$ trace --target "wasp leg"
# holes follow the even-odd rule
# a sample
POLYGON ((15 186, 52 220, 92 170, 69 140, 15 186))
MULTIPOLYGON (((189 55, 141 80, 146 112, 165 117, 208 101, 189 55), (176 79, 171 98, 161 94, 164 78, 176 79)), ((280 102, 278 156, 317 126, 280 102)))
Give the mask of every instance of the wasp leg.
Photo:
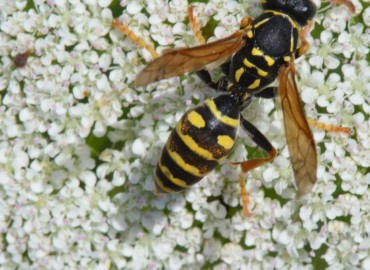
POLYGON ((295 58, 298 58, 303 55, 308 51, 310 47, 309 43, 306 38, 306 36, 308 33, 313 27, 315 22, 313 21, 315 20, 312 20, 308 22, 308 23, 301 31, 299 35, 300 41, 300 47, 297 49, 295 54, 295 58))
POLYGON ((243 17, 240 23, 240 30, 244 30, 245 29, 253 22, 253 18, 252 18, 248 16, 243 16, 243 17))
MULTIPOLYGON (((194 15, 194 8, 191 4, 188 8, 188 17, 190 22, 192 26, 193 32, 194 32, 199 44, 204 46, 205 42, 205 39, 202 34, 197 21, 194 15)), ((210 87, 214 89, 214 90, 218 90, 219 89, 218 84, 218 82, 214 82, 208 70, 202 69, 203 70, 196 71, 196 73, 200 79, 210 87)), ((224 74, 228 74, 229 70, 230 61, 226 63, 221 65, 224 74), (228 66, 224 70, 224 65, 228 66)))
POLYGON ((258 97, 268 99, 275 98, 277 94, 276 91, 277 93, 277 87, 268 87, 264 89, 260 92, 254 95, 254 97, 258 97))
POLYGON ((218 90, 218 81, 217 83, 213 81, 211 76, 209 72, 210 71, 204 70, 206 69, 202 69, 198 71, 196 71, 196 73, 200 79, 210 87, 214 89, 214 90, 218 90))
MULTIPOLYGON (((205 38, 203 36, 198 23, 194 15, 194 8, 191 4, 188 8, 188 14, 189 20, 192 26, 193 32, 194 32, 199 44, 204 46, 205 42, 205 38)), ((200 79, 204 82, 210 87, 216 90, 220 89, 218 88, 218 82, 214 82, 211 77, 210 73, 207 70, 203 69, 196 72, 196 73, 200 79)), ((229 74, 229 71, 230 61, 227 62, 221 65, 222 72, 225 74, 229 74)), ((241 24, 242 26, 243 21, 247 21, 243 23, 245 24, 248 20, 249 23, 249 17, 248 19, 243 17, 241 24)))
POLYGON ((221 65, 221 69, 223 73, 223 74, 228 75, 230 74, 230 67, 231 61, 228 61, 226 62, 221 65))
POLYGON ((154 48, 150 45, 146 43, 143 39, 139 37, 134 33, 125 25, 120 23, 118 20, 114 19, 113 18, 112 25, 113 27, 120 30, 121 32, 127 36, 134 42, 145 49, 150 52, 150 53, 154 59, 158 57, 158 55, 154 48))
MULTIPOLYGON (((198 23, 194 15, 194 6, 190 5, 188 8, 188 17, 192 27, 193 31, 194 32, 199 44, 204 46, 205 42, 205 38, 203 36, 198 23)), ((210 87, 216 90, 220 90, 219 84, 218 82, 214 82, 211 77, 210 73, 207 70, 203 69, 202 70, 196 71, 196 73, 200 79, 204 82, 210 87)), ((253 20, 251 17, 245 16, 241 20, 240 24, 240 28, 241 30, 245 29, 251 24, 253 20)), ((227 75, 229 74, 230 68, 230 60, 221 65, 222 72, 227 75)))
MULTIPOLYGON (((344 133, 348 135, 350 135, 352 131, 352 129, 348 127, 343 127, 331 125, 320 122, 318 122, 312 119, 307 119, 308 124, 327 131, 329 132, 340 133, 344 133)), ((254 95, 254 97, 269 99, 276 97, 277 92, 276 94, 277 88, 275 87, 268 87, 263 90, 257 94, 254 95)))
POLYGON ((343 4, 343 5, 347 6, 347 7, 350 11, 352 14, 356 12, 356 10, 354 4, 349 0, 330 0, 331 3, 335 4, 339 4, 339 5, 343 4))
POLYGON ((200 45, 206 44, 205 43, 205 39, 202 34, 201 29, 200 31, 199 25, 194 15, 193 8, 193 7, 191 4, 188 8, 188 17, 190 22, 192 26, 193 32, 194 32, 197 39, 200 45))
MULTIPOLYGON (((194 8, 191 4, 188 8, 188 17, 190 22, 192 26, 193 31, 195 34, 196 38, 197 38, 200 45, 206 44, 205 43, 205 39, 202 34, 198 23, 194 15, 194 8)), ((244 16, 241 21, 240 24, 240 30, 244 30, 245 29, 253 22, 253 18, 246 16, 244 16)), ((341 0, 336 0, 339 1, 341 0)))
POLYGON ((245 131, 258 146, 268 153, 268 157, 256 159, 233 163, 234 164, 240 165, 242 170, 239 181, 241 186, 241 193, 242 199, 243 211, 246 216, 250 216, 250 212, 248 206, 249 199, 247 191, 245 187, 244 176, 247 172, 253 169, 263 165, 272 161, 277 155, 277 151, 263 134, 259 130, 243 117, 241 115, 241 125, 245 131))
MULTIPOLYGON (((211 75, 208 70, 204 69, 202 69, 195 72, 202 81, 210 87, 218 92, 226 92, 227 90, 227 78, 225 77, 223 77, 219 80, 217 82, 213 81, 211 75)), ((227 62, 221 65, 222 73, 226 74, 226 76, 229 72, 230 66, 230 62, 227 62)))
POLYGON ((244 177, 244 173, 240 173, 239 178, 239 182, 241 193, 241 198, 242 202, 243 212, 245 216, 250 217, 251 215, 251 213, 249 209, 249 197, 248 192, 246 188, 246 185, 244 177))
POLYGON ((343 127, 331 125, 316 121, 311 119, 307 119, 307 122, 312 126, 314 126, 320 129, 321 129, 325 130, 329 132, 340 133, 344 133, 348 135, 351 135, 352 131, 352 129, 348 127, 343 127))

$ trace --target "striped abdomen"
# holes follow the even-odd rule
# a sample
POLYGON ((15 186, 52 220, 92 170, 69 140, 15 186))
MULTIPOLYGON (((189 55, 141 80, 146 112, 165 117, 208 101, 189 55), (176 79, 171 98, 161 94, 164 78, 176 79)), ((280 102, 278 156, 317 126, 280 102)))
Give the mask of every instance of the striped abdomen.
POLYGON ((233 148, 237 130, 239 123, 239 115, 240 111, 235 99, 228 95, 223 95, 213 99, 206 100, 205 103, 186 112, 177 124, 176 128, 172 131, 162 152, 156 171, 155 181, 157 194, 179 192, 196 183, 217 166, 219 162, 229 154, 233 148))

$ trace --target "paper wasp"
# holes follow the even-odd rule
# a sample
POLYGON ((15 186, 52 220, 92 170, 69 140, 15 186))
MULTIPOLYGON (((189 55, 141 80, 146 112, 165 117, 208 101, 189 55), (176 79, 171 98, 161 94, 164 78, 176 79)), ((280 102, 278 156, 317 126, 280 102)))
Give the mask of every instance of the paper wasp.
MULTIPOLYGON (((223 94, 215 98, 207 100, 202 104, 186 112, 170 135, 162 153, 156 169, 155 185, 157 194, 179 192, 198 182, 228 156, 233 147, 239 124, 250 135, 251 139, 267 153, 269 157, 234 163, 241 166, 243 174, 276 158, 277 151, 262 133, 241 115, 242 110, 246 108, 253 97, 272 98, 277 92, 281 99, 287 143, 299 196, 310 192, 316 181, 317 161, 316 146, 301 104, 295 80, 295 71, 294 60, 307 52, 309 45, 305 38, 306 34, 313 25, 313 19, 316 13, 316 5, 310 0, 262 0, 263 13, 253 20, 245 17, 241 23, 240 30, 228 37, 208 44, 202 44, 201 34, 194 20, 191 7, 188 12, 196 34, 202 45, 191 48, 171 50, 158 57, 153 49, 124 26, 114 21, 113 26, 120 29, 133 40, 150 51, 155 59, 140 72, 136 80, 136 86, 143 86, 156 81, 194 71, 207 85, 223 94), (209 72, 203 69, 207 64, 224 61, 221 67, 225 75, 217 82, 213 81, 209 72), (268 87, 277 77, 279 82, 279 87, 268 87)), ((249 215, 247 194, 244 181, 244 175, 240 175, 240 182, 244 214, 249 215)), ((353 13, 354 7, 348 0, 336 1, 346 4, 353 13)))

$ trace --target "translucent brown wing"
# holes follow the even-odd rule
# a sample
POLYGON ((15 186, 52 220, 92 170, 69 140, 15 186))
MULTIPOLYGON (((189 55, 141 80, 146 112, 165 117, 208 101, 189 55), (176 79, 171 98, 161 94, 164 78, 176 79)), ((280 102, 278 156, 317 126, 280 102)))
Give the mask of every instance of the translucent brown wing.
POLYGON ((278 89, 281 100, 284 118, 285 130, 290 157, 293 169, 298 190, 298 196, 304 195, 310 192, 316 181, 317 163, 317 156, 315 143, 302 107, 295 80, 295 72, 294 63, 292 62, 289 66, 285 66, 280 69, 279 76, 279 89, 278 89))
POLYGON ((226 38, 218 40, 214 42, 191 48, 175 49, 165 53, 147 65, 138 75, 135 82, 135 86, 144 86, 150 83, 164 79, 180 75, 189 72, 198 70, 210 63, 227 58, 234 53, 241 49, 241 47, 245 44, 244 31, 240 30, 226 38))

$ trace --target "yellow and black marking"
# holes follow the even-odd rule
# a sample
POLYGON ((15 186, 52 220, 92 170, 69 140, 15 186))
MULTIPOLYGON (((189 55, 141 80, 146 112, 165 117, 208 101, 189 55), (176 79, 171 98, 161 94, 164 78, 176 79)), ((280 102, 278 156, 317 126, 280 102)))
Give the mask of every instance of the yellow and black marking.
POLYGON ((282 12, 271 10, 265 10, 262 14, 251 23, 251 27, 245 32, 246 44, 242 50, 238 51, 232 59, 230 69, 228 76, 230 81, 238 83, 243 91, 250 92, 259 92, 274 81, 278 73, 280 67, 285 63, 289 63, 296 53, 299 35, 299 30, 296 22, 288 15, 282 12))
MULTIPOLYGON (((310 191, 316 180, 317 162, 316 147, 301 105, 295 80, 294 60, 307 52, 309 45, 305 35, 313 25, 313 19, 316 13, 316 7, 312 0, 262 0, 263 13, 255 19, 243 17, 239 30, 230 36, 206 45, 199 27, 195 20, 192 7, 188 9, 190 20, 197 38, 202 46, 191 48, 182 48, 171 50, 158 57, 154 49, 131 31, 114 20, 112 25, 119 29, 135 42, 150 51, 154 59, 137 77, 136 86, 143 86, 155 81, 183 74, 187 72, 196 71, 199 78, 212 88, 225 94, 209 100, 185 113, 169 137, 156 168, 155 186, 157 194, 179 192, 198 182, 221 162, 233 150, 237 129, 240 124, 254 142, 266 152, 267 157, 233 163, 240 165, 242 172, 240 181, 244 213, 249 216, 248 199, 243 176, 251 170, 273 160, 277 156, 277 151, 260 131, 244 118, 240 113, 251 101, 253 97, 273 98, 278 91, 282 105, 288 147, 299 195, 303 195, 310 191), (208 64, 226 59, 231 59, 220 66, 225 75, 217 82, 213 81, 209 72, 203 68, 208 64), (279 82, 279 88, 268 87, 276 78, 279 82)), ((346 4, 353 13, 354 7, 350 0, 330 0, 346 4)))
POLYGON ((161 157, 156 169, 156 176, 155 181, 157 194, 175 192, 179 192, 196 183, 212 170, 231 152, 234 145, 237 129, 239 125, 239 107, 235 98, 228 95, 223 95, 213 99, 208 100, 204 103, 186 112, 180 120, 167 141, 166 146, 162 151, 161 157))

